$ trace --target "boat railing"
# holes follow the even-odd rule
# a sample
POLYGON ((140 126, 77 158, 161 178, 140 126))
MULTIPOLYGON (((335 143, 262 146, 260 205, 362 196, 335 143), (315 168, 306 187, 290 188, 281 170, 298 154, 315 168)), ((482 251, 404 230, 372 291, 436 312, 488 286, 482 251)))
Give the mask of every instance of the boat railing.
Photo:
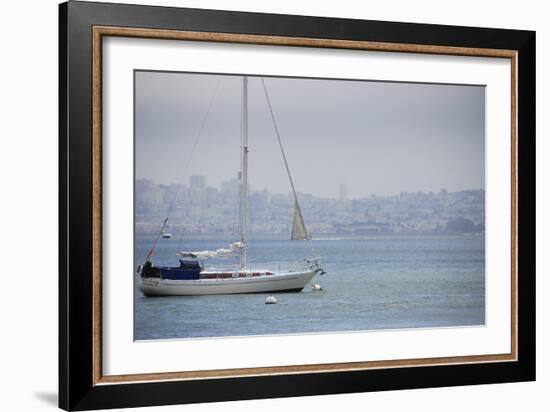
MULTIPOLYGON (((268 272, 275 270, 280 273, 302 271, 313 267, 313 266, 318 264, 318 259, 305 259, 297 261, 273 262, 274 261, 264 262, 249 262, 246 267, 245 270, 249 271, 268 272)), ((235 265, 205 265, 205 270, 210 271, 235 271, 235 265)))

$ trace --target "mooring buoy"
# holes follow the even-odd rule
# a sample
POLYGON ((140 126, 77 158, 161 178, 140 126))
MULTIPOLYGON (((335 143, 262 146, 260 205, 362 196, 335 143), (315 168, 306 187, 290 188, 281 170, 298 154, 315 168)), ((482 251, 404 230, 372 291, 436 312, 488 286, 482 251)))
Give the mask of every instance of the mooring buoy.
POLYGON ((265 304, 276 304, 277 302, 276 296, 270 295, 266 297, 265 304))

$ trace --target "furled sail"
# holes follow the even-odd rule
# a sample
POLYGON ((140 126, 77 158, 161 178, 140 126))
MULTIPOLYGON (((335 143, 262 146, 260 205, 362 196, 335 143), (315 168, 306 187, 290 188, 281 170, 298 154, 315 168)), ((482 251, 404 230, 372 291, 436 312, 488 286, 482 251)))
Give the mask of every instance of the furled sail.
POLYGON ((294 210, 294 215, 292 227, 291 240, 308 240, 308 235, 303 218, 299 204, 296 199, 294 210))
POLYGON ((178 256, 202 259, 211 258, 231 256, 241 252, 245 246, 243 242, 238 241, 231 244, 229 248, 222 248, 212 251, 207 250, 201 251, 182 251, 177 253, 178 256))

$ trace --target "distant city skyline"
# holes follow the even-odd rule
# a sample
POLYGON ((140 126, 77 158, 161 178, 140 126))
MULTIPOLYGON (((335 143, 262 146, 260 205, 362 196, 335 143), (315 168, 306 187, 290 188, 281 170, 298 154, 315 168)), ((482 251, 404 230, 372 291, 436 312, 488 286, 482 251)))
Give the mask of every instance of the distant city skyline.
MULTIPOLYGON (((371 196, 358 199, 346 199, 345 187, 340 186, 341 191, 338 198, 321 197, 302 193, 298 194, 303 211, 306 216, 310 232, 317 235, 322 233, 357 234, 392 232, 423 233, 447 233, 451 232, 480 233, 484 231, 485 213, 485 193, 483 189, 456 192, 450 192, 443 188, 438 192, 405 192, 391 196, 371 196)), ((140 233, 158 233, 158 225, 169 213, 171 230, 188 233, 235 234, 239 203, 239 181, 235 179, 224 182, 221 189, 206 186, 202 176, 193 176, 188 185, 174 184, 168 185, 155 183, 149 179, 138 179, 135 186, 136 200, 136 230, 140 233)), ((249 199, 249 228, 251 234, 268 233, 289 233, 292 220, 294 199, 291 193, 275 194, 265 189, 261 191, 251 191, 249 199)))
MULTIPOLYGON (((158 182, 152 178, 142 178, 136 180, 146 180, 167 186, 178 185, 189 188, 214 188, 221 191, 233 190, 238 188, 239 182, 238 178, 231 178, 222 182, 217 186, 212 186, 208 185, 206 176, 202 175, 190 175, 188 182, 176 182, 166 183, 158 182)), ((343 202, 356 199, 349 199, 347 192, 347 184, 341 182, 335 189, 334 195, 330 196, 321 196, 330 199, 334 199, 343 202)), ((410 192, 402 192, 391 194, 385 194, 384 196, 398 195, 404 193, 424 193, 424 191, 412 191, 410 192)), ((250 189, 254 192, 270 191, 266 188, 262 188, 258 189, 251 185, 250 189)), ((448 192, 447 188, 441 188, 437 191, 429 191, 425 193, 440 193, 438 192, 446 193, 448 192)), ((288 195, 292 194, 291 189, 286 192, 279 193, 274 191, 273 194, 277 194, 288 195)), ((360 198, 381 195, 376 193, 370 193, 360 198)), ((474 188, 472 189, 463 189, 466 190, 477 190, 480 188, 474 188)), ((297 192, 303 194, 311 194, 307 192, 297 192)))
MULTIPOLYGON (((142 182, 147 181, 167 187, 179 186, 183 189, 215 189, 222 192, 230 190, 239 190, 239 180, 237 177, 222 181, 219 186, 213 186, 209 185, 206 176, 200 175, 190 175, 188 181, 180 183, 178 182, 166 183, 158 182, 154 179, 145 177, 136 180, 142 182)), ((445 186, 438 190, 422 191, 414 191, 385 194, 373 193, 369 193, 365 196, 354 198, 349 198, 347 192, 347 186, 344 182, 335 187, 334 195, 324 196, 318 196, 323 198, 337 200, 341 203, 354 200, 359 200, 374 196, 398 196, 403 194, 420 193, 441 193, 445 194, 449 192, 445 186)), ((292 196, 292 189, 285 192, 272 192, 266 188, 259 189, 249 184, 249 189, 253 192, 267 192, 274 195, 292 196)), ((456 192, 475 190, 485 190, 478 188, 458 190, 456 192)), ((297 193, 301 195, 312 195, 311 193, 298 191, 297 193)))
MULTIPOLYGON (((438 192, 442 189, 453 191, 485 188, 485 89, 481 86, 388 83, 360 81, 268 78, 266 82, 297 191, 323 197, 356 199, 376 195, 392 195, 404 192, 438 192)), ((207 75, 178 73, 136 72, 136 179, 147 178, 161 184, 189 184, 190 176, 204 176, 204 184, 221 189, 223 183, 237 178, 240 160, 241 78, 237 76, 207 75), (210 105, 209 115, 204 119, 210 105)), ((250 185, 254 189, 286 194, 290 188, 259 79, 249 78, 250 185)))

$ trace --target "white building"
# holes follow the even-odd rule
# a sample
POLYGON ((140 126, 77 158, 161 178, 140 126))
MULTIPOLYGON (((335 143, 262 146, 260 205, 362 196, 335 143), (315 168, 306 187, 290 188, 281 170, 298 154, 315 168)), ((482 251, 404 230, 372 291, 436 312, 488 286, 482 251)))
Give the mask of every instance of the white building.
POLYGON ((339 185, 339 202, 344 203, 348 201, 348 192, 347 185, 342 183, 340 184, 339 185))

